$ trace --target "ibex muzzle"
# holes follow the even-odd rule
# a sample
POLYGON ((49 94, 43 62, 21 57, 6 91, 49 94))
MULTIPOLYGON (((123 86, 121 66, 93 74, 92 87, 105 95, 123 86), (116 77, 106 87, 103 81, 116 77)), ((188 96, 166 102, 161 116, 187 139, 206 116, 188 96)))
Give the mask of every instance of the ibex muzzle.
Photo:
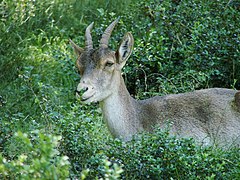
POLYGON ((119 20, 114 20, 108 27, 103 34, 99 47, 94 49, 90 32, 93 26, 93 23, 88 26, 85 35, 86 38, 84 50, 70 40, 71 43, 78 57, 76 63, 81 76, 81 80, 77 88, 78 92, 83 91, 82 100, 84 103, 99 102, 103 113, 104 118, 113 136, 126 140, 130 140, 134 134, 144 130, 151 131, 153 127, 157 125, 163 128, 168 127, 170 123, 170 133, 183 137, 192 137, 198 142, 207 145, 211 145, 215 144, 221 146, 240 145, 240 93, 230 89, 216 88, 194 91, 189 93, 177 94, 162 96, 158 96, 148 99, 139 101, 132 98, 128 92, 121 74, 121 70, 124 66, 132 51, 134 41, 131 33, 126 33, 122 40, 117 51, 113 51, 108 48, 108 42, 114 27, 119 20))

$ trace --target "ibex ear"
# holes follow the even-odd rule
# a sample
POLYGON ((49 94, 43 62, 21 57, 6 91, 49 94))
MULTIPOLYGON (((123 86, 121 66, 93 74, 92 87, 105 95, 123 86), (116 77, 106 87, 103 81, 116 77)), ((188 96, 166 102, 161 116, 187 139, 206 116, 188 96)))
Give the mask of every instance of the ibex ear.
POLYGON ((73 48, 75 53, 76 53, 77 56, 82 54, 84 50, 84 49, 81 48, 77 45, 70 39, 69 38, 70 43, 73 48))
POLYGON ((129 32, 127 33, 126 33, 122 40, 122 41, 116 53, 116 56, 117 62, 120 66, 120 70, 125 64, 127 59, 128 59, 132 52, 134 41, 132 34, 129 32))

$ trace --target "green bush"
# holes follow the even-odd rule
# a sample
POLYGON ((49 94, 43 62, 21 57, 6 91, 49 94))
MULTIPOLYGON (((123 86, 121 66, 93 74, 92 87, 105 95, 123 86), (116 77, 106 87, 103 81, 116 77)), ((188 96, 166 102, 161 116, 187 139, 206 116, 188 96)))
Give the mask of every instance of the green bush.
POLYGON ((12 1, 2 0, 0 4, 0 150, 1 154, 0 163, 0 178, 32 179, 36 176, 41 179, 45 179, 57 176, 61 178, 109 178, 138 179, 236 179, 240 176, 239 163, 239 149, 233 149, 226 151, 208 148, 202 148, 195 144, 192 140, 169 137, 168 133, 157 130, 152 134, 146 133, 136 137, 132 142, 125 143, 111 138, 102 120, 99 110, 96 105, 86 106, 75 100, 74 91, 79 80, 75 64, 75 57, 68 42, 69 37, 82 46, 84 45, 84 30, 93 20, 95 24, 92 33, 95 47, 98 42, 102 33, 109 23, 120 16, 120 21, 111 37, 110 46, 115 49, 126 31, 131 31, 135 40, 134 51, 125 68, 123 74, 130 93, 139 99, 155 95, 184 92, 207 87, 217 87, 240 88, 240 62, 239 58, 240 46, 239 4, 237 0, 229 1, 172 0, 156 1, 145 0, 140 2, 135 0, 113 1, 86 0, 82 1, 46 0, 39 1, 31 0, 16 0, 12 1), (31 132, 38 130, 54 135, 46 135, 31 132), (62 138, 56 146, 58 139, 53 138, 60 134, 62 138), (13 136, 19 131, 25 132, 30 135, 17 133, 19 137, 13 136), (66 164, 61 167, 62 159, 66 164), (65 159, 65 154, 69 159, 65 159))
MULTIPOLYGON (((196 145, 192 139, 178 139, 169 135, 167 131, 157 129, 152 133, 146 133, 136 136, 135 139, 130 142, 125 143, 117 139, 109 139, 104 141, 105 137, 99 137, 89 140, 87 136, 79 136, 87 139, 84 142, 78 135, 78 139, 74 138, 75 147, 67 145, 64 149, 72 155, 68 154, 70 160, 73 164, 75 175, 80 174, 76 172, 89 168, 88 176, 90 179, 97 176, 104 177, 105 172, 102 164, 103 160, 107 158, 113 163, 115 163, 122 167, 123 171, 121 179, 235 179, 240 176, 240 165, 239 161, 240 155, 240 149, 230 149, 225 151, 218 149, 213 149, 210 147, 203 147, 196 145), (81 165, 77 163, 82 162, 81 165)), ((68 131, 75 135, 80 133, 68 128, 68 131)), ((69 136, 67 136, 63 143, 69 142, 69 136)), ((82 129, 87 130, 84 126, 81 126, 82 129)))
POLYGON ((240 62, 238 58, 240 54, 239 37, 240 26, 238 22, 240 15, 236 3, 225 4, 228 1, 202 1, 198 0, 184 1, 174 1, 168 0, 166 1, 143 1, 136 6, 131 12, 132 14, 127 13, 123 19, 127 29, 133 32, 135 39, 135 47, 132 59, 128 64, 128 68, 125 70, 127 74, 128 84, 135 95, 139 90, 139 86, 143 91, 158 92, 165 94, 170 92, 175 93, 208 87, 231 87, 240 88, 239 75, 240 62), (137 21, 134 19, 141 19, 137 21))
MULTIPOLYGON (((29 138, 27 134, 20 132, 15 134, 16 141, 15 144, 16 147, 13 160, 9 160, 4 157, 0 153, 0 178, 3 179, 63 179, 67 179, 69 176, 69 164, 68 157, 61 155, 57 149, 59 145, 59 141, 61 140, 61 136, 45 135, 39 132, 31 133, 29 138)), ((123 171, 121 167, 115 163, 113 164, 105 158, 98 163, 103 173, 103 177, 106 179, 118 179, 123 171)), ((84 169, 81 173, 79 172, 81 179, 83 180, 89 177, 90 169, 84 169)), ((96 180, 101 176, 96 175, 96 180)))
POLYGON ((15 134, 18 142, 18 151, 15 155, 14 160, 9 160, 0 155, 0 178, 3 179, 66 179, 69 175, 69 162, 67 156, 61 156, 57 150, 58 142, 61 138, 60 136, 45 135, 41 133, 37 133, 33 134, 29 137, 23 133, 19 132, 15 134))

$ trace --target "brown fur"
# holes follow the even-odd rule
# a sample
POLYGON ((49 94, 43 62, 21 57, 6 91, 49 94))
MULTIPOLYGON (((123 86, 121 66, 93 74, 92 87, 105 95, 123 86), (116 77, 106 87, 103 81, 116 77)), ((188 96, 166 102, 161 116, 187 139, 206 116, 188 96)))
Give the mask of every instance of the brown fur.
MULTIPOLYGON (((131 139, 133 135, 141 131, 150 131, 157 125, 163 128, 169 128, 171 134, 181 137, 192 137, 198 142, 207 145, 232 146, 240 146, 240 92, 231 89, 215 88, 195 91, 187 93, 158 96, 144 100, 136 100, 131 97, 126 87, 121 74, 121 70, 125 64, 133 49, 133 38, 131 33, 127 33, 124 37, 117 51, 112 51, 108 48, 106 42, 102 48, 90 49, 84 51, 72 42, 74 48, 78 55, 77 63, 81 76, 81 80, 78 86, 78 91, 84 91, 82 98, 84 103, 99 102, 101 107, 104 119, 112 135, 118 138, 121 138, 126 141, 131 139), (236 108, 233 107, 233 101, 236 108)), ((114 23, 111 24, 113 29, 114 23)), ((91 45, 91 41, 87 43, 91 45)))

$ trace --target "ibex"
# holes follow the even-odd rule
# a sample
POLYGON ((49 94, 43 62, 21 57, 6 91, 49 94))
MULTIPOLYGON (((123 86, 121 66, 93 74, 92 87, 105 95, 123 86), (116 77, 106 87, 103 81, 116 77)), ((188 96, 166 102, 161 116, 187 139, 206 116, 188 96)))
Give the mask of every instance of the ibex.
POLYGON ((132 34, 128 32, 123 38, 117 51, 112 51, 108 46, 109 39, 113 29, 118 20, 114 20, 107 28, 103 34, 98 48, 93 48, 92 38, 90 32, 93 26, 93 22, 86 28, 85 37, 85 49, 81 48, 70 40, 70 42, 78 57, 76 62, 81 78, 80 82, 77 88, 77 93, 82 92, 82 100, 84 103, 99 102, 102 110, 103 116, 112 135, 125 141, 131 140, 132 136, 137 133, 143 131, 151 131, 155 125, 165 128, 170 124, 169 133, 182 137, 192 137, 198 142, 208 145, 218 144, 221 145, 228 145, 233 144, 239 146, 240 142, 240 92, 235 90, 220 88, 215 88, 192 91, 194 92, 153 97, 145 100, 136 100, 131 97, 126 87, 122 76, 121 71, 130 55, 133 49, 134 40, 132 34))

